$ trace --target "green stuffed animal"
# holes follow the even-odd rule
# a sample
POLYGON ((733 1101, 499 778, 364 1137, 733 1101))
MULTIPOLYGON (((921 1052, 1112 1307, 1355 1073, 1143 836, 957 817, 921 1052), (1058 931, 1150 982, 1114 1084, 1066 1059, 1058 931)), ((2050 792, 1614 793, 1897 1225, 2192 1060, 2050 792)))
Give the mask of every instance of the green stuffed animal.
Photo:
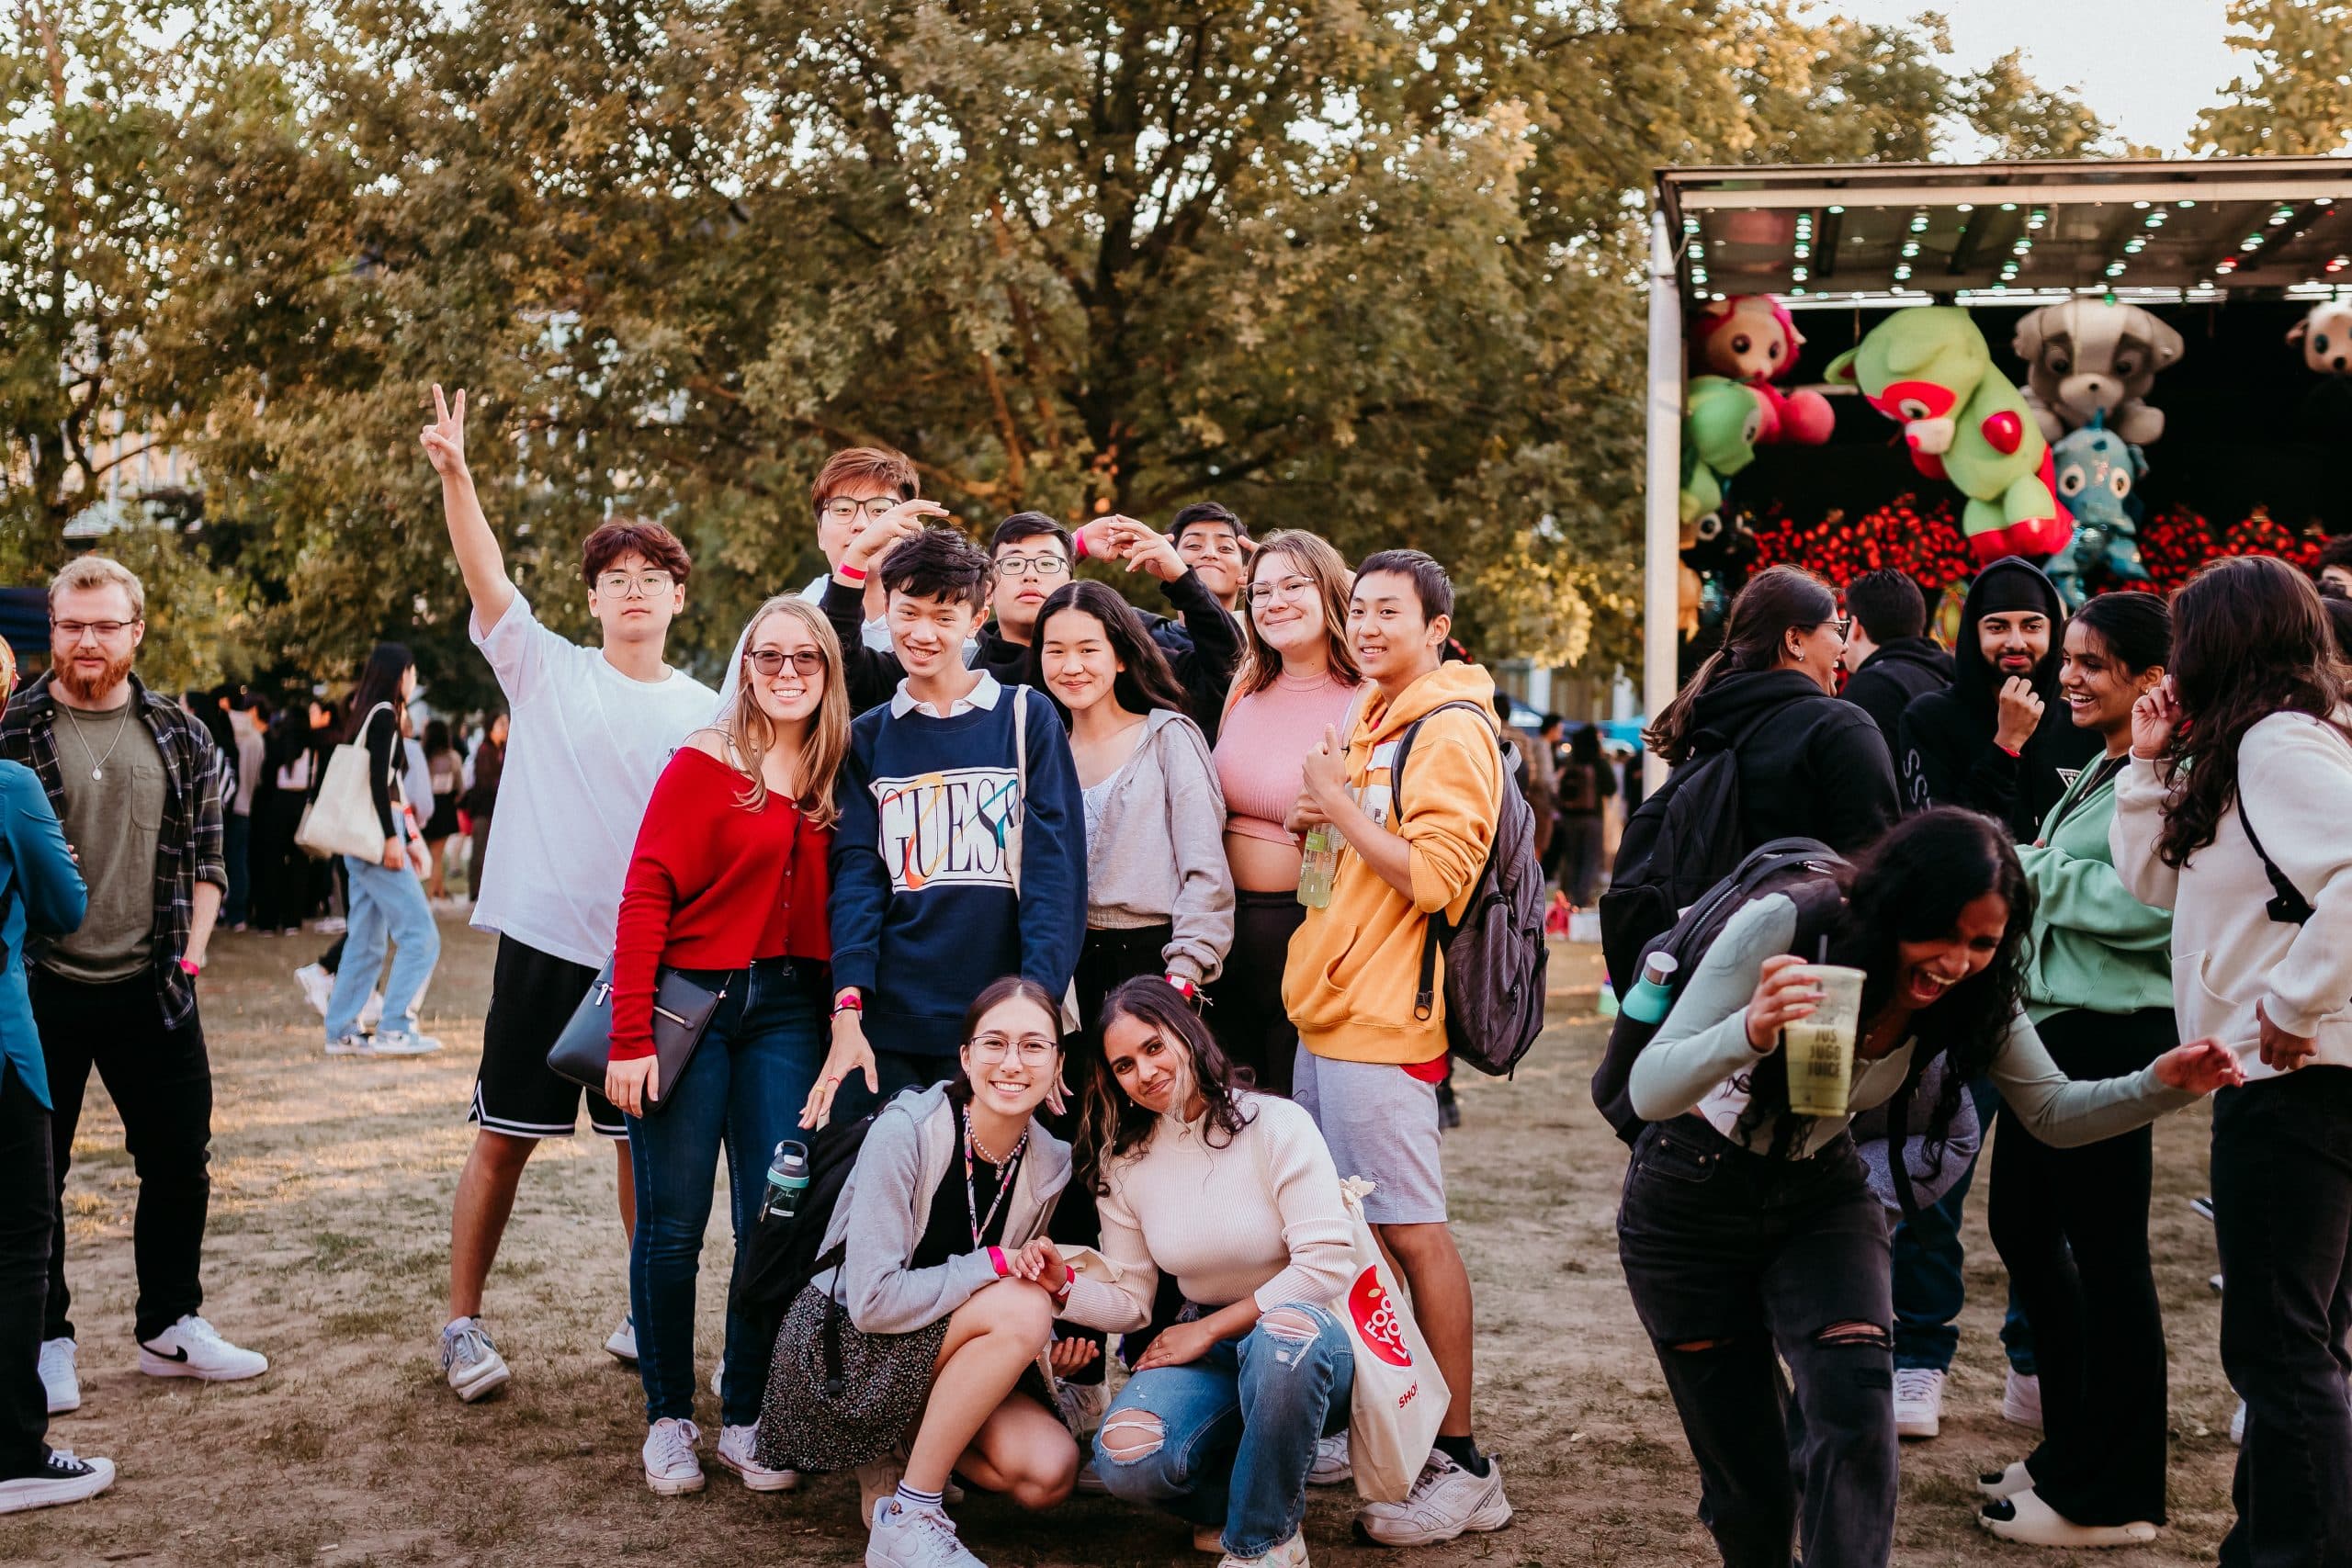
POLYGON ((2051 449, 2018 389, 1993 367, 1987 342, 1964 309, 1933 306, 1895 310, 1826 368, 1828 381, 1856 385, 1877 411, 1901 423, 1914 465, 1926 477, 1951 481, 1969 498, 1962 518, 1963 530, 1980 564, 2013 555, 2045 557, 2064 547, 2072 536, 2072 520, 2056 498, 2051 449))
POLYGON ((1683 427, 1679 515, 1686 548, 1702 520, 1718 512, 1723 501, 1723 480, 1746 468, 1754 459, 1756 443, 1767 419, 1763 401, 1753 387, 1718 376, 1699 376, 1690 381, 1686 394, 1686 413, 1683 427))

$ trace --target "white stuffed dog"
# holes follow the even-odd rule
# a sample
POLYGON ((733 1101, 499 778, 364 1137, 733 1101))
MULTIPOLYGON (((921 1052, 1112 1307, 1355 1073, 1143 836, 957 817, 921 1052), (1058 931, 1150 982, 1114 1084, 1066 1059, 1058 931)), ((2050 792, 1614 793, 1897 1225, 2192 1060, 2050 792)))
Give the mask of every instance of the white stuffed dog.
POLYGON ((2301 346, 2308 368, 2322 375, 2352 374, 2352 301, 2332 300, 2317 304, 2287 333, 2286 342, 2301 346))
POLYGON ((2069 431, 2089 424, 2095 413, 2104 415, 2104 426, 2132 445, 2143 445, 2158 438, 2165 429, 2165 415, 2143 400, 2153 386, 2156 372, 2177 361, 2186 347, 2180 333, 2142 308, 2090 299, 2077 299, 2032 310, 2018 321, 2013 347, 2029 367, 2024 398, 2046 438, 2054 442, 2069 431))

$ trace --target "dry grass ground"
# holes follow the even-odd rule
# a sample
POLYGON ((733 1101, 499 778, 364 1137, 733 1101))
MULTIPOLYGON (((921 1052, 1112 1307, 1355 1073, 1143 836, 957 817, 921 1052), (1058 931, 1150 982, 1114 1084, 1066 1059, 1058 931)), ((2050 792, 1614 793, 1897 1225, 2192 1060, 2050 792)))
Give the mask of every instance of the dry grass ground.
MULTIPOLYGON (((637 1466, 642 1412, 636 1380, 600 1349, 627 1294, 607 1151, 589 1137, 549 1145, 527 1175, 488 1308, 516 1379, 501 1398, 465 1408, 442 1387, 432 1350, 444 1303, 448 1202, 470 1134, 462 1121, 488 985, 490 944, 451 922, 427 1021, 449 1049, 422 1062, 329 1061, 287 974, 323 942, 223 939, 205 990, 218 1099, 208 1310, 225 1332, 273 1358, 264 1380, 213 1387, 140 1377, 130 1336, 133 1180, 113 1111, 94 1085, 66 1199, 86 1403, 51 1436, 119 1462, 121 1481, 95 1503, 0 1521, 0 1562, 232 1564, 728 1562, 855 1563, 863 1551, 848 1478, 818 1480, 795 1495, 752 1496, 719 1471, 702 1496, 662 1501, 645 1492, 637 1466)), ((1611 1221, 1625 1159, 1589 1104, 1584 1085, 1602 1033, 1589 1015, 1592 956, 1569 949, 1555 966, 1555 1025, 1514 1083, 1465 1082, 1465 1126, 1447 1146, 1458 1231, 1479 1292, 1481 1437, 1502 1454, 1518 1517, 1508 1530, 1413 1554, 1419 1564, 1686 1566, 1715 1561, 1691 1514, 1696 1483, 1675 1419, 1619 1280, 1611 1221)), ((2173 1527, 2155 1547, 2104 1558, 2114 1568, 2210 1562, 2227 1517, 2229 1396, 2215 1368, 2211 1235, 2186 1204, 2203 1186, 2205 1117, 2199 1110, 2160 1130, 2157 1247, 2174 1355, 2173 1527)), ((1998 1422, 2000 1277, 1979 1223, 1971 1232, 1971 1303, 1941 1439, 1908 1450, 1897 1561, 2033 1568, 2071 1559, 1998 1546, 1973 1527, 1970 1478, 2023 1452, 2023 1434, 1998 1422)), ((1175 1523, 1091 1499, 1036 1519, 977 1494, 961 1514, 968 1543, 995 1564, 1172 1565, 1200 1562, 1175 1523)), ((1307 1534, 1319 1563, 1397 1560, 1349 1538, 1350 1494, 1316 1493, 1307 1534)), ((729 1247, 718 1226, 706 1258, 701 1349, 711 1364, 729 1247)))

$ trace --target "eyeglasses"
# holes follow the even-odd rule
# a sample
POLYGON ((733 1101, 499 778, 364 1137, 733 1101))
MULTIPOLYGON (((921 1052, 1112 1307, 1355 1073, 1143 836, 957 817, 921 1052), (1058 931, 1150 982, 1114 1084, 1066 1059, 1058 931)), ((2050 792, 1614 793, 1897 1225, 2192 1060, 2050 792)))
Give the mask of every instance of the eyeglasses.
POLYGON ((52 622, 52 631, 62 635, 69 644, 79 642, 85 634, 94 634, 100 641, 110 640, 140 622, 133 620, 107 620, 96 621, 56 620, 52 622))
POLYGON ((1272 582, 1256 583, 1248 588, 1247 600, 1253 605, 1265 604, 1273 600, 1294 601, 1310 597, 1316 586, 1314 580, 1304 576, 1295 576, 1272 582))
POLYGON ((1059 1048, 1056 1042, 1043 1035, 1027 1035, 1016 1041, 997 1034, 981 1034, 970 1041, 967 1048, 974 1061, 983 1063, 999 1063, 1016 1053, 1022 1064, 1028 1066, 1042 1066, 1049 1063, 1059 1048))
POLYGON ((1003 575, 1015 578, 1032 576, 1046 579, 1062 576, 1069 570, 1069 563, 1058 555, 1046 555, 1033 558, 1015 555, 1001 558, 994 564, 1003 575))
POLYGON ((779 675, 788 660, 797 673, 805 678, 817 676, 825 668, 822 654, 814 649, 803 649, 788 652, 772 649, 758 649, 747 651, 746 658, 760 676, 772 678, 779 675))
POLYGON ((616 571, 600 574, 594 581, 599 593, 613 597, 635 596, 654 597, 671 592, 675 582, 671 573, 657 570, 639 573, 616 571))
POLYGON ((1834 618, 1822 624, 1833 627, 1842 641, 1849 639, 1850 631, 1854 624, 1854 618, 1850 616, 1834 618))
POLYGON ((835 521, 847 522, 862 514, 870 521, 877 521, 894 508, 902 503, 897 496, 881 496, 862 501, 848 497, 836 497, 827 500, 822 509, 825 516, 835 521))

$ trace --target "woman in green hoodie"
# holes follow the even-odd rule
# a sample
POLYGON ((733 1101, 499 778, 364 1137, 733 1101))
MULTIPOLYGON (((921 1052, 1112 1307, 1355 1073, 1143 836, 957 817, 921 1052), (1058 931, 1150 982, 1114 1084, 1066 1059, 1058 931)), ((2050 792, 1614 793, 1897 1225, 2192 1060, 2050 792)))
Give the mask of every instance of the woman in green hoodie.
MULTIPOLYGON (((2109 1546, 2150 1539, 2164 1521, 2167 1426, 2165 1344, 2147 1242, 2153 1140, 2147 1128, 2075 1148, 2053 1148, 2007 1116, 1991 1155, 1990 1230, 2033 1332, 2039 1362, 2045 1439, 2027 1460, 1983 1478, 1984 1525, 2004 1539, 2051 1546, 2109 1546)), ((2054 1062, 2073 1078, 2102 1078, 2138 1070, 2177 1043, 2168 953, 2171 915, 2133 899, 2117 874, 2108 842, 2118 773, 2129 759, 2132 704, 2162 682, 2169 658, 2170 617, 2159 596, 2134 592, 2094 597, 2067 625, 2059 688, 2075 726, 2104 739, 2104 753, 2074 777, 2019 859, 2036 897, 2026 989, 2029 1012, 2054 1062)))

